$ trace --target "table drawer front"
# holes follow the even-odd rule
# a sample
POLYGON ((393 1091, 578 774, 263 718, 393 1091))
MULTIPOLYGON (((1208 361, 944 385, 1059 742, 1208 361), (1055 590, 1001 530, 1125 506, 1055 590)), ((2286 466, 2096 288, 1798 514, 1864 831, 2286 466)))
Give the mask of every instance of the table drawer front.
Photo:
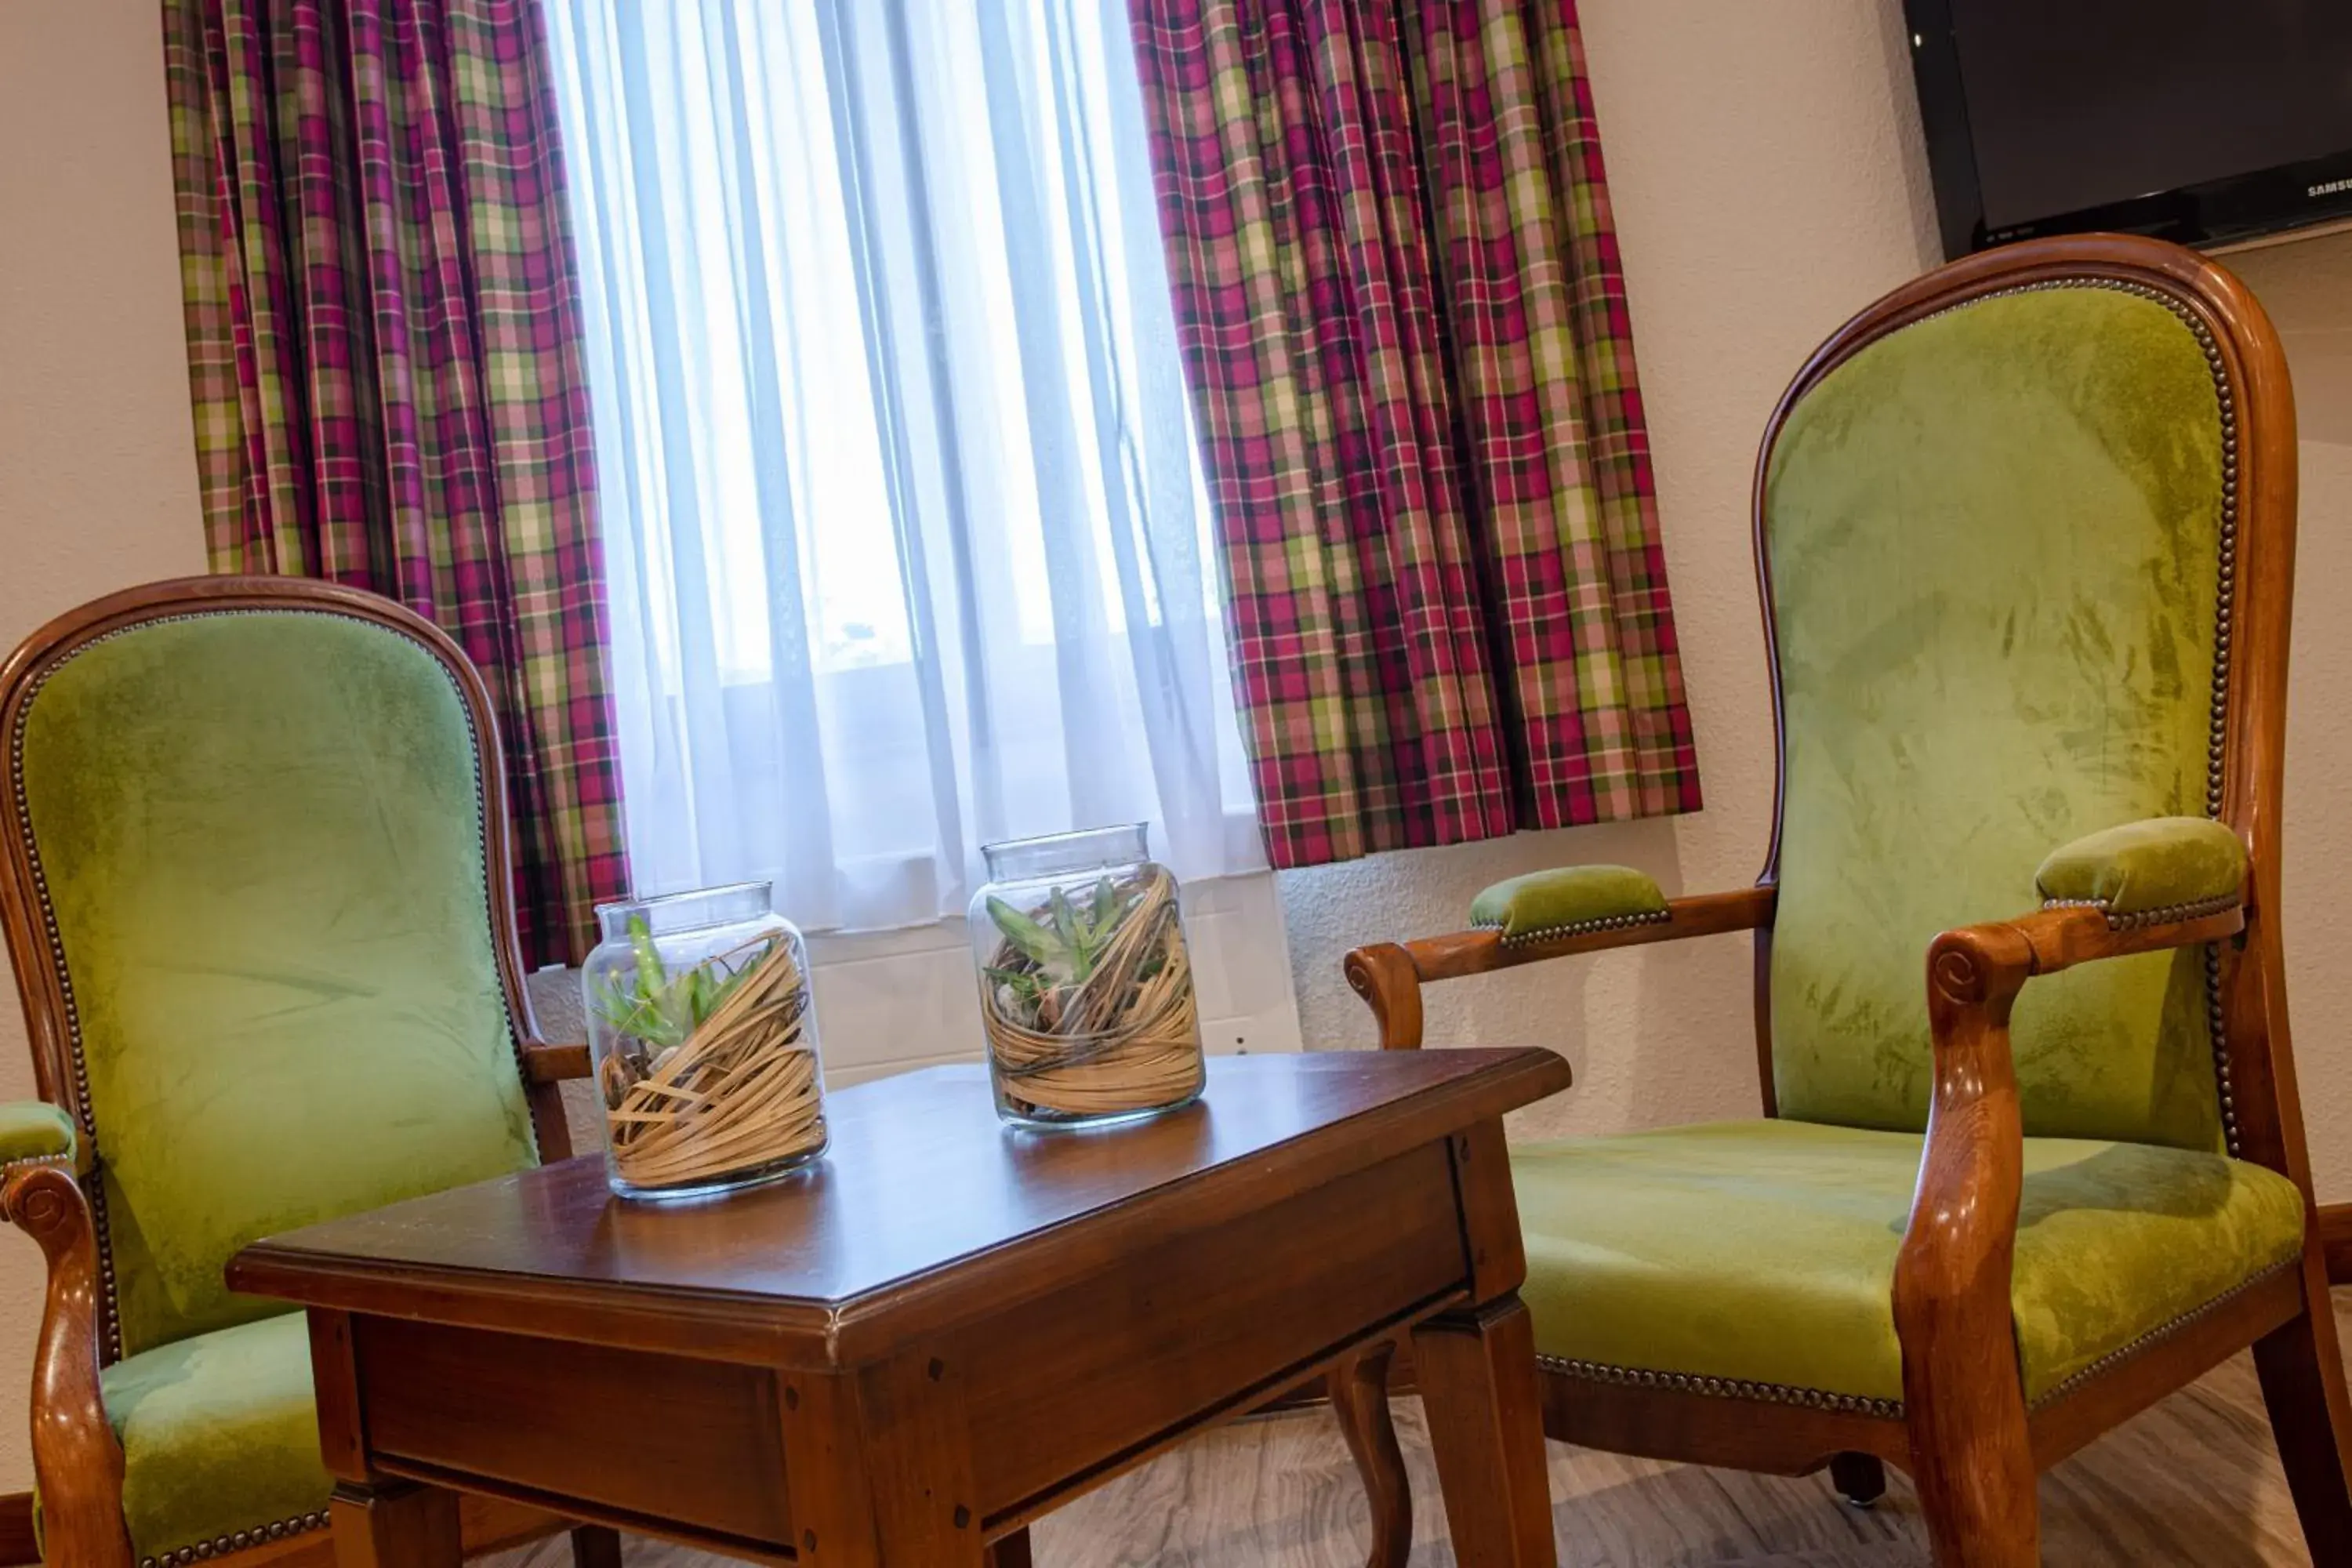
POLYGON ((791 1542, 774 1374, 763 1369, 672 1358, 625 1350, 383 1319, 356 1318, 353 1334, 371 1457, 488 1480, 751 1542, 781 1544, 791 1542))
POLYGON ((1180 1237, 1143 1258, 1127 1257, 1068 1290, 955 1332, 952 1350, 971 1371, 966 1403, 972 1429, 976 1488, 992 1517, 1100 1467, 1379 1324, 1463 1286, 1468 1271, 1449 1154, 1444 1142, 1430 1144, 1213 1229, 1180 1237))

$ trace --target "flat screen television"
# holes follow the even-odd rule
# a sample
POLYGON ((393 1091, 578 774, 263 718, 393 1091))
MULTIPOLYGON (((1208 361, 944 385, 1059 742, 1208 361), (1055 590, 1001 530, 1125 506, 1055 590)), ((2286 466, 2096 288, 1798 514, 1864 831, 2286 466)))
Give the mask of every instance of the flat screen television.
POLYGON ((1943 239, 1948 257, 2038 236, 2093 230, 2144 233, 2207 247, 2308 226, 2352 219, 2352 0, 1904 0, 1943 239))

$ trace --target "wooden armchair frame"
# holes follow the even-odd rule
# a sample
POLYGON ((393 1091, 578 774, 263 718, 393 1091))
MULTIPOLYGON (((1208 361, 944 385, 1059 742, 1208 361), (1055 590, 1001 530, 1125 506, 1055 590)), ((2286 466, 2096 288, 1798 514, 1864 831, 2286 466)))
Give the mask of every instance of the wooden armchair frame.
POLYGON ((2290 1043, 2279 932, 2280 812, 2296 504, 2295 417, 2283 349, 2262 307, 2231 274, 2189 252, 2145 239, 2095 237, 2029 243, 1953 263, 1888 295, 1837 332, 1800 372, 1769 424, 1756 470, 1752 525, 1780 765, 1772 843, 1754 889, 1672 900, 1664 920, 1511 947, 1488 930, 1360 948, 1347 956, 1348 979, 1371 1005, 1385 1049, 1421 1045, 1423 984, 1600 950, 1742 931, 1754 933, 1757 1042, 1765 1114, 1775 1114, 1770 1033, 1770 955, 1786 782, 1786 738, 1765 528, 1765 484, 1776 439, 1803 395, 1857 352, 1904 327, 1965 301, 2042 284, 2087 282, 2158 297, 2199 330, 2221 387, 2238 500, 2219 626, 2228 658, 2218 816, 2246 842, 2252 863, 2242 906, 2157 924, 2111 919, 2096 908, 2049 908, 1941 935, 1924 956, 1933 1037, 1933 1089, 1917 1188, 1895 1275, 1894 1313, 1903 1349, 1904 1403, 1898 1414, 1857 1400, 1801 1405, 1742 1397, 1684 1376, 1611 1384, 1545 1368, 1545 1426, 1552 1437, 1613 1451, 1794 1476, 1827 1467, 1854 1501, 1875 1499, 1889 1462, 1914 1475, 1939 1564, 2016 1568, 2039 1563, 2035 1474, 2250 1344, 2305 1537, 2316 1562, 2352 1562, 2352 1500, 2344 1464, 2352 1422, 2318 1232, 2290 1043), (2126 953, 2201 944, 2214 971, 2221 1113, 2233 1153, 2288 1176, 2305 1198, 2305 1242, 2300 1265, 2256 1280, 2026 1407, 2015 1346, 2009 1289, 2022 1181, 2022 1125, 2008 1031, 2011 1004, 2032 977, 2126 953))
MULTIPOLYGON (((48 1560, 84 1568, 133 1568, 135 1557, 122 1515, 123 1455, 100 1400, 100 1369, 119 1353, 110 1273, 102 1264, 103 1194, 95 1173, 104 1156, 81 1092, 62 953, 42 912, 30 826, 16 776, 22 757, 16 740, 28 701, 48 672, 94 640, 133 626, 190 616, 277 610, 337 615, 381 626, 419 645, 440 661, 464 700, 475 733, 493 943, 541 1158, 564 1159, 571 1152, 559 1084, 589 1074, 587 1047, 541 1041, 525 986, 509 882, 507 791, 495 718, 478 672, 446 634, 391 601, 354 589, 303 579, 215 577, 161 582, 110 595, 59 616, 31 635, 0 668, 0 734, 7 737, 11 780, 0 817, 0 922, 22 994, 38 1096, 71 1116, 83 1142, 82 1170, 61 1161, 26 1161, 0 1168, 0 1214, 42 1246, 49 1271, 32 1391, 32 1447, 48 1560)), ((500 1502, 470 1500, 465 1521, 468 1552, 490 1552, 569 1528, 578 1568, 618 1568, 620 1545, 614 1532, 500 1502)), ((325 1513, 215 1543, 205 1560, 243 1568, 330 1568, 336 1556, 325 1513)))

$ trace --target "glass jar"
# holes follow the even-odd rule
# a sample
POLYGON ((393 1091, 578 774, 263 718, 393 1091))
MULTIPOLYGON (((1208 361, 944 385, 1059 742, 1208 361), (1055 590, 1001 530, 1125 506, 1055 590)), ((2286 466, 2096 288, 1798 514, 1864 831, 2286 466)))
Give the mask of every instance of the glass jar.
POLYGON ((828 1144, 817 1034, 805 946, 798 930, 772 909, 772 885, 764 880, 597 907, 603 939, 583 969, 586 1020, 607 1127, 607 1177, 614 1191, 626 1197, 696 1197, 774 1179, 818 1157, 828 1144))
POLYGON ((969 917, 997 1108, 1006 1121, 1031 1127, 1093 1126, 1144 1117, 1188 1105, 1202 1092, 1205 1072, 1194 985, 1181 924, 1178 881, 1148 858, 1145 826, 1137 824, 985 846, 989 881, 973 899, 969 917))

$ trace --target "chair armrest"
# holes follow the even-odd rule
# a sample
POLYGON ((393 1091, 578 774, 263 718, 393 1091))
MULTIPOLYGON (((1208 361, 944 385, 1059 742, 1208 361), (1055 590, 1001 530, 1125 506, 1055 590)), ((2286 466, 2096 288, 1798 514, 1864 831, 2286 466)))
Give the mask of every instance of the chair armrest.
POLYGON ((0 1173, 17 1164, 58 1164, 86 1174, 76 1126, 69 1113, 43 1100, 0 1102, 0 1173))
POLYGON ((551 1084, 591 1077, 592 1068, 589 1047, 584 1042, 556 1044, 534 1039, 523 1043, 520 1054, 527 1079, 532 1084, 551 1084))
MULTIPOLYGON (((1376 943, 1352 950, 1343 963, 1350 984, 1370 1005, 1380 1027, 1381 1048, 1416 1048, 1422 1042, 1423 1019, 1419 988, 1423 984, 1562 956, 1770 926, 1778 889, 1765 885, 1734 891, 1661 900, 1661 909, 1647 913, 1633 906, 1630 893, 1619 901, 1617 914, 1594 914, 1564 929, 1537 925, 1515 939, 1499 924, 1399 943, 1376 943)), ((1530 879, 1517 879, 1488 889, 1473 906, 1474 923, 1483 906, 1495 912, 1490 898, 1530 879)), ((1596 897, 1589 907, 1608 907, 1596 897)), ((1620 868, 1582 868, 1618 871, 1620 868)))
POLYGON ((1945 931, 1929 947, 1927 975, 1934 1058, 1934 1075, 1922 1171, 1904 1247, 1938 1245, 1959 1226, 1975 1235, 2006 1214, 1995 1229, 2013 1237, 2017 1200, 2012 1182, 2006 1201, 1968 1189, 1976 1154, 1998 1150, 2021 1160, 2021 1119, 2009 1032, 2011 1009, 2027 981, 2090 962, 2224 941, 2244 929, 2244 907, 2234 901, 2223 908, 2177 919, 2145 919, 2089 905, 2053 906, 2008 921, 1945 931))
POLYGON ((2251 867, 2246 846, 2228 825, 2204 818, 2164 817, 2126 824, 2080 838, 2050 854, 2036 873, 2036 884, 2047 904, 2094 908, 2119 920, 2159 924, 2231 907, 2241 901, 2251 867))
POLYGON ((1496 931, 1505 945, 1515 946, 1669 920, 1668 902, 1653 878, 1633 868, 1603 864, 1550 869, 1516 877, 1486 888, 1475 898, 1469 913, 1472 930, 1496 931))
POLYGON ((123 1455, 103 1405, 100 1381, 100 1278, 94 1228, 89 1205, 65 1155, 54 1153, 19 1160, 0 1172, 0 1216, 22 1229, 41 1246, 47 1263, 47 1289, 37 1348, 31 1401, 33 1462, 42 1508, 47 1561, 106 1568, 131 1568, 133 1557, 122 1510, 123 1455))
POLYGON ((1895 1317, 1904 1350, 1905 1391, 1916 1435, 1922 1421, 1958 1455, 1981 1454, 1983 1466, 1998 1468, 2015 1458, 1987 1435, 2024 1427, 2027 1415, 2017 1374, 2010 1292, 2022 1182, 2023 1123, 2009 1032, 2013 1004, 2028 980, 2089 962, 2227 939, 2244 927, 2244 909, 2234 900, 2223 908, 2179 919, 2136 915, 2089 903, 2050 907, 2019 918, 1947 931, 1931 943, 1927 964, 1934 1079, 1920 1171, 1895 1275, 1895 1317))

